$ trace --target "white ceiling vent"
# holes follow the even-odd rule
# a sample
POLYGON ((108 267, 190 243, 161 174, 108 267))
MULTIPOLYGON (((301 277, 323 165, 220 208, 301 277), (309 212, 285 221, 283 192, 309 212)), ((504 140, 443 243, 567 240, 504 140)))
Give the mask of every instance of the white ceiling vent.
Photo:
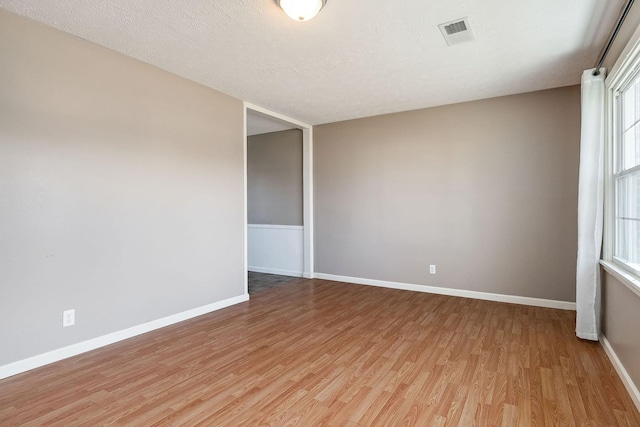
POLYGON ((465 42, 471 41, 475 39, 468 19, 467 17, 459 19, 438 25, 446 41, 449 46, 465 42))

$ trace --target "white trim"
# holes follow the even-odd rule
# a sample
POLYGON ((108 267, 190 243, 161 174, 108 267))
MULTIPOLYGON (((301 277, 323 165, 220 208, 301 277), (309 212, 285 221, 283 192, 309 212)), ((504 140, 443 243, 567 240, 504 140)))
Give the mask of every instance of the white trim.
POLYGON ((273 269, 249 266, 247 271, 261 273, 274 274, 295 277, 303 277, 303 272, 284 270, 273 269))
POLYGON ((320 279, 365 285, 395 289, 460 297, 525 305, 566 310, 576 310, 576 302, 570 302, 518 296, 464 290, 429 286, 379 280, 358 278, 320 273, 315 273, 315 278, 320 279))
POLYGON ((639 412, 640 410, 640 392, 621 362, 610 343, 603 334, 601 337, 601 344, 625 387, 639 412))
POLYGON ((303 230, 304 228, 303 226, 283 225, 261 224, 249 224, 248 223, 247 228, 262 229, 276 229, 297 230, 303 230))
POLYGON ((245 110, 250 109, 278 119, 284 121, 288 122, 300 128, 311 128, 311 125, 305 123, 284 115, 267 109, 244 101, 245 110))
POLYGON ((615 63, 611 68, 610 73, 605 80, 606 85, 611 85, 613 80, 617 78, 623 70, 624 66, 629 64, 629 56, 635 54, 640 42, 640 27, 635 30, 635 31, 631 38, 630 38, 622 52, 619 56, 615 63))
POLYGON ((313 196, 314 192, 313 167, 313 127, 303 128, 303 211, 305 228, 304 233, 303 269, 305 273, 312 276, 315 268, 314 263, 314 211, 313 196))
POLYGON ((601 260, 600 263, 602 267, 636 295, 640 297, 640 281, 633 275, 614 263, 613 262, 601 260))
POLYGON ((249 294, 241 295, 165 317, 105 335, 61 348, 5 365, 0 366, 0 379, 2 379, 46 365, 93 350, 155 330, 215 311, 249 300, 249 294))
POLYGON ((244 288, 244 292, 247 296, 249 293, 248 276, 246 273, 248 270, 248 159, 247 110, 246 106, 243 110, 243 266, 244 288))

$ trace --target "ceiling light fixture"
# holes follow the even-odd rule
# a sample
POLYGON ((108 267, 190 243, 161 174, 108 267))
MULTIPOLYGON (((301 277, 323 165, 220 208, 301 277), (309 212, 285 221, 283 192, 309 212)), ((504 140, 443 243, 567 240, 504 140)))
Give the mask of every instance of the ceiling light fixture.
POLYGON ((278 4, 288 16, 297 21, 306 21, 311 19, 317 15, 319 11, 323 8, 327 1, 328 0, 277 0, 278 4))

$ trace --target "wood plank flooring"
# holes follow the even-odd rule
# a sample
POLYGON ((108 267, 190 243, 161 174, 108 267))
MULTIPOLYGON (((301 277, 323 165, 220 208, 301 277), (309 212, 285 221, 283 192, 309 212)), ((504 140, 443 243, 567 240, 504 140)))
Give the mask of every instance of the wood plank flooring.
POLYGON ((0 426, 80 425, 173 426, 539 426, 640 426, 640 416, 599 344, 581 341, 574 337, 575 313, 571 312, 322 281, 302 279, 256 294, 251 301, 0 381, 0 426))

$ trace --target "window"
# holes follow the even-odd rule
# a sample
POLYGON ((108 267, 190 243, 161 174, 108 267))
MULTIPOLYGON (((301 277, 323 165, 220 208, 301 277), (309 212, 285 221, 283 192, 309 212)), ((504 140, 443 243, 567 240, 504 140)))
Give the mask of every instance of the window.
POLYGON ((613 217, 613 261, 636 275, 640 275, 640 72, 635 70, 628 73, 627 77, 615 92, 613 123, 613 158, 612 173, 613 217))

